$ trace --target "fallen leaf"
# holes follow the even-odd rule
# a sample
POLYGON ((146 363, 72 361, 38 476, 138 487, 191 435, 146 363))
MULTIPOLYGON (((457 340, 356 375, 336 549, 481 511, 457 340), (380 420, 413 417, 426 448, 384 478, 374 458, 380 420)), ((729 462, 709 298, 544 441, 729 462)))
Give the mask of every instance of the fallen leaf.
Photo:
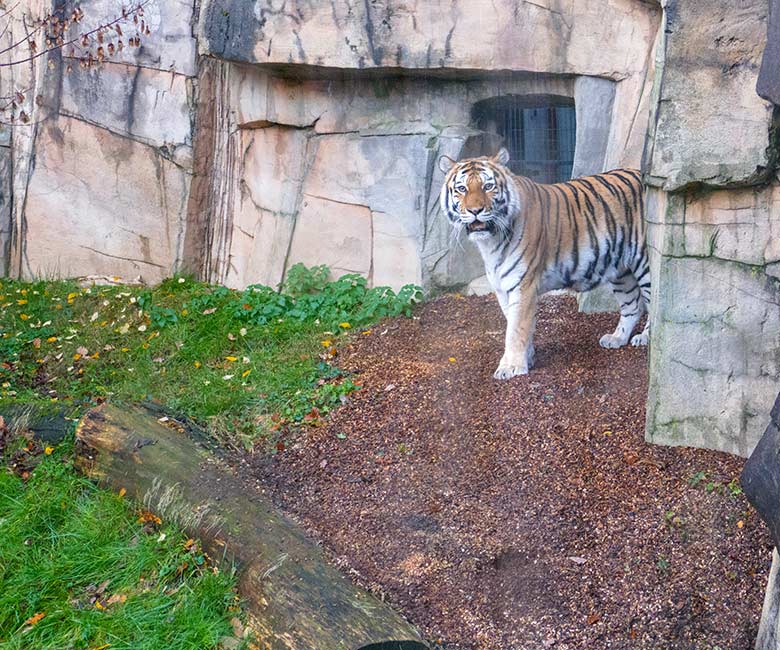
POLYGON ((592 625, 596 623, 601 619, 601 615, 597 613, 593 612, 587 617, 587 625, 592 625))
POLYGON ((47 455, 49 455, 53 452, 54 448, 50 446, 48 446, 44 449, 44 453, 47 455))
POLYGON ((585 564, 587 562, 586 558, 581 557, 577 556, 571 556, 566 558, 568 559, 568 560, 576 564, 581 565, 585 564))
POLYGON ((147 510, 143 510, 139 512, 138 523, 154 523, 158 525, 162 523, 161 519, 153 513, 147 510))
POLYGON ((45 617, 45 612, 39 612, 27 619, 22 625, 28 626, 32 626, 36 624, 45 617))
POLYGON ((216 308, 210 308, 205 310, 201 313, 204 315, 208 315, 213 314, 216 310, 216 308))
POLYGON ((119 493, 118 493, 120 498, 125 496, 126 492, 126 488, 122 487, 119 491, 119 493))

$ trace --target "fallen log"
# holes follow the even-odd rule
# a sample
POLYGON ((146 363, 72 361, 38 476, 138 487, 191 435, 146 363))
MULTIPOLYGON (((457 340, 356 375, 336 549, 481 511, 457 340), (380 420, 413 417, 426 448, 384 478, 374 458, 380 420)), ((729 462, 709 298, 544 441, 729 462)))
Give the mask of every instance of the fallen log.
POLYGON ((89 412, 79 423, 76 435, 82 445, 78 461, 82 471, 116 491, 124 490, 161 518, 176 522, 201 541, 208 555, 235 563, 239 570, 239 589, 261 647, 268 650, 359 650, 367 647, 391 650, 426 650, 416 630, 388 605, 354 585, 326 561, 320 548, 295 524, 276 511, 262 494, 245 486, 215 454, 180 430, 167 426, 140 407, 123 409, 105 404, 89 412))

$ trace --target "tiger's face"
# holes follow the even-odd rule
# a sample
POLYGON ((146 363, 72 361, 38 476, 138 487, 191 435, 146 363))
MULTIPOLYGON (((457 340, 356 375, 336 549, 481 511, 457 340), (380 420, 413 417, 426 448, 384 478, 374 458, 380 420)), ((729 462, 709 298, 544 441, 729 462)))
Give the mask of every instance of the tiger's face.
POLYGON ((445 214, 456 229, 464 229, 470 239, 477 241, 507 234, 512 213, 517 203, 508 179, 510 172, 504 167, 510 156, 505 149, 501 149, 496 156, 467 159, 457 162, 443 156, 440 160, 440 166, 446 175, 440 198, 441 205, 445 214))

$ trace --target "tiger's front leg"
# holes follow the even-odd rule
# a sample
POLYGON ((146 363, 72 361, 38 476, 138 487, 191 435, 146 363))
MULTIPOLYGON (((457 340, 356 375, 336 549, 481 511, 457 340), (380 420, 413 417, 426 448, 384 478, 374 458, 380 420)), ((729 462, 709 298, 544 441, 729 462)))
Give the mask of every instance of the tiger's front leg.
POLYGON ((535 321, 537 301, 537 292, 535 287, 528 287, 522 289, 518 288, 508 296, 507 305, 504 311, 507 322, 504 354, 494 375, 495 379, 508 379, 515 376, 528 374, 529 369, 533 366, 534 352, 532 340, 535 321))

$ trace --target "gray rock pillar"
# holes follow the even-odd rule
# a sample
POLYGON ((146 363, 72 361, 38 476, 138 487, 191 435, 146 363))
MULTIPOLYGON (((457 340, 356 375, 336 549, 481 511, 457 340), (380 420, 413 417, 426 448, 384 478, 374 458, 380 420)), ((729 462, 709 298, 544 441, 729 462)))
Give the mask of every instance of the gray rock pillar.
MULTIPOLYGON (((575 102, 577 129, 576 135, 575 156, 572 172, 572 178, 603 172, 612 119, 612 113, 615 95, 615 82, 606 79, 582 76, 575 81, 575 102)), ((618 305, 609 287, 600 287, 589 292, 578 294, 578 304, 581 312, 609 312, 618 310, 618 305)))

